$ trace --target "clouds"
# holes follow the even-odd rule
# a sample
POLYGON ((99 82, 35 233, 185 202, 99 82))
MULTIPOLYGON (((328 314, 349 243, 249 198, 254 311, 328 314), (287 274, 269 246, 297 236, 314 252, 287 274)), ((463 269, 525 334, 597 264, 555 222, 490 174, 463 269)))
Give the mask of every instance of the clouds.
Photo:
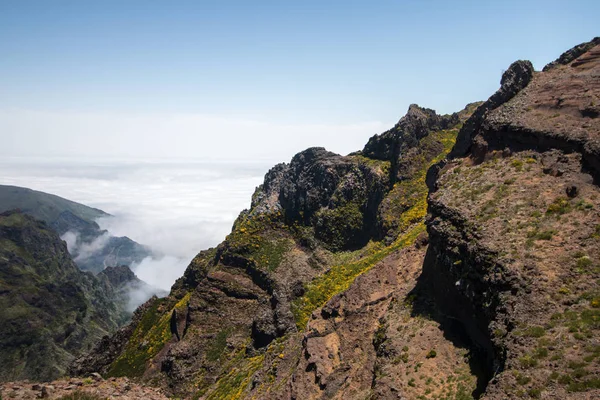
POLYGON ((19 110, 0 110, 0 129, 3 145, 2 153, 9 155, 89 156, 139 158, 173 157, 218 160, 252 160, 287 161, 296 153, 310 146, 321 146, 342 154, 361 149, 369 137, 390 127, 392 123, 371 122, 340 124, 286 124, 239 117, 227 117, 193 113, 154 114, 62 112, 19 110))
MULTIPOLYGON (((154 286, 168 290, 175 280, 180 277, 191 260, 199 251, 219 244, 230 231, 234 220, 242 209, 249 207, 252 193, 270 167, 270 163, 181 162, 177 160, 136 160, 116 161, 108 159, 81 160, 29 159, 0 160, 0 183, 27 187, 58 195, 62 197, 104 210, 114 216, 98 220, 99 225, 115 236, 127 236, 139 243, 149 246, 157 255, 153 258, 148 258, 131 267, 139 278, 154 286)), ((77 233, 69 232, 62 236, 71 251, 77 250, 86 254, 102 245, 101 240, 77 247, 77 233)))
MULTIPOLYGON (((3 145, 0 152, 10 156, 0 158, 0 183, 27 187, 58 195, 106 211, 114 216, 97 220, 101 228, 107 230, 114 236, 126 236, 141 244, 149 246, 156 256, 132 267, 140 278, 157 287, 168 289, 183 272, 188 263, 199 251, 216 245, 224 239, 240 211, 249 207, 252 193, 262 181, 265 173, 277 162, 289 161, 294 154, 310 146, 322 146, 342 154, 361 149, 368 138, 392 125, 375 122, 335 125, 269 123, 247 118, 230 118, 199 114, 136 114, 0 110, 0 134, 3 145)), ((63 237, 73 249, 77 238, 71 235, 63 237)))
MULTIPOLYGON (((169 291, 171 286, 177 279, 183 275, 191 259, 187 258, 181 258, 168 255, 156 258, 150 257, 145 258, 141 263, 132 265, 131 268, 141 280, 154 287, 169 291)), ((141 293, 133 293, 132 296, 134 303, 137 298, 143 297, 148 291, 144 291, 141 293)))

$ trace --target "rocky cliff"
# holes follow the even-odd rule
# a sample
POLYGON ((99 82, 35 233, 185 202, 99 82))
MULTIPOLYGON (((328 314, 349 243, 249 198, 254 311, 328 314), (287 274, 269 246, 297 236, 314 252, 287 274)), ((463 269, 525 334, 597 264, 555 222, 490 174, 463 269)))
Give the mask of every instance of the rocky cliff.
POLYGON ((503 74, 500 89, 485 102, 467 106, 462 112, 447 116, 413 105, 393 129, 371 138, 363 150, 344 157, 316 147, 297 154, 290 163, 274 166, 253 196, 251 208, 241 213, 227 239, 216 248, 204 251, 196 257, 166 299, 149 301, 137 314, 132 324, 75 364, 73 372, 135 377, 185 398, 340 399, 596 398, 600 396, 600 270, 598 265, 600 228, 598 173, 598 149, 600 89, 600 47, 597 39, 568 51, 540 73, 527 61, 517 61, 503 74))
POLYGON ((101 366, 95 361, 100 357, 106 361, 106 354, 101 347, 74 365, 74 372, 87 373, 97 370, 109 376, 135 376, 158 383, 178 394, 205 396, 231 396, 232 379, 247 383, 256 371, 274 361, 265 359, 275 346, 300 348, 307 322, 312 314, 336 294, 348 289, 354 279, 397 250, 408 247, 424 229, 422 222, 426 212, 426 193, 425 176, 428 167, 443 158, 452 147, 459 128, 474 109, 474 104, 463 112, 448 116, 439 116, 432 111, 413 105, 395 128, 378 137, 374 137, 364 151, 342 156, 315 147, 298 154, 287 164, 277 165, 266 174, 265 181, 254 193, 250 209, 242 212, 236 221, 231 234, 216 248, 202 252, 194 259, 182 278, 177 281, 167 299, 155 301, 136 324, 120 336, 123 348, 112 353, 111 362, 101 366), (387 146, 404 149, 402 155, 381 150, 387 146), (174 335, 171 322, 174 317, 177 331, 174 335))

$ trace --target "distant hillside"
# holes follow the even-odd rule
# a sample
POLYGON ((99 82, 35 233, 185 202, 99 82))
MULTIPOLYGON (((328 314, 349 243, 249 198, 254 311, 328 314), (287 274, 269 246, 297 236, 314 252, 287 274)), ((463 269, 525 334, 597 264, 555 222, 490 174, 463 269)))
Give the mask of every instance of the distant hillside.
POLYGON ((123 265, 114 267, 109 266, 95 276, 113 291, 113 299, 119 308, 126 311, 127 322, 129 321, 130 313, 152 296, 165 297, 169 294, 167 291, 154 287, 139 279, 128 266, 123 265))
POLYGON ((65 368, 71 360, 98 341, 106 334, 113 331, 128 318, 115 304, 112 287, 91 274, 79 270, 72 261, 65 244, 45 223, 18 212, 10 211, 0 214, 0 380, 25 379, 49 380, 64 374, 65 368))
POLYGON ((97 273, 101 271, 107 266, 130 265, 134 262, 139 262, 151 254, 149 249, 126 237, 115 237, 99 227, 95 220, 100 217, 107 217, 111 215, 99 209, 89 207, 54 195, 21 187, 0 185, 0 212, 17 209, 47 223, 49 227, 58 233, 64 239, 68 242, 70 252, 78 266, 82 269, 97 273), (96 244, 93 246, 87 246, 92 243, 96 244))
POLYGON ((93 208, 50 194, 26 188, 13 186, 0 185, 0 211, 4 211, 18 208, 25 213, 50 224, 60 219, 61 215, 66 211, 89 223, 94 224, 96 219, 100 217, 109 216, 109 214, 99 209, 93 208))

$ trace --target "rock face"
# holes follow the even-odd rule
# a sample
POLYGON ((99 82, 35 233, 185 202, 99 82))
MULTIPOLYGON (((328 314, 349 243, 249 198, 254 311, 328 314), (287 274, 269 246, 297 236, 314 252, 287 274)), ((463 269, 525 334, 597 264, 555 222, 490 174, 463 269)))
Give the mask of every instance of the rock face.
POLYGON ((153 300, 137 313, 133 322, 77 363, 79 373, 99 372, 108 376, 132 376, 161 387, 171 394, 201 399, 259 398, 264 399, 393 399, 544 398, 571 399, 600 398, 600 191, 598 187, 600 122, 596 108, 600 100, 600 47, 596 39, 567 52, 542 72, 535 72, 529 61, 516 61, 503 75, 500 89, 485 102, 471 105, 459 113, 444 117, 414 105, 393 129, 371 138, 363 151, 343 157, 316 147, 297 154, 290 163, 274 166, 253 196, 251 209, 241 213, 227 239, 216 248, 199 253, 172 289, 169 298, 153 300), (170 334, 171 315, 178 331, 181 341, 170 334))
MULTIPOLYGON (((133 376, 164 385, 175 395, 229 396, 265 365, 274 347, 285 345, 294 348, 302 347, 302 333, 312 312, 325 304, 330 297, 348 288, 354 278, 369 269, 394 249, 406 247, 423 229, 422 220, 425 214, 425 173, 429 165, 444 157, 451 148, 460 125, 475 108, 450 116, 439 116, 432 111, 413 105, 395 130, 371 139, 373 144, 392 135, 391 141, 405 152, 401 155, 383 151, 373 158, 370 152, 341 156, 319 148, 311 148, 296 155, 289 164, 278 164, 266 174, 264 182, 254 193, 250 209, 242 212, 236 221, 231 234, 218 247, 200 253, 173 287, 169 297, 155 302, 125 330, 98 346, 90 355, 79 360, 72 370, 77 373, 88 373, 95 370, 109 376, 133 376), (176 315, 174 323, 181 340, 172 334, 171 315, 176 315), (120 343, 111 348, 109 357, 102 347, 109 343, 120 343), (403 165, 401 173, 390 173, 392 165, 403 165)), ((389 299, 380 305, 384 311, 389 299)), ((264 387, 262 382, 256 381, 254 385, 264 387)))
POLYGON ((413 153, 421 150, 418 145, 419 141, 425 137, 432 131, 438 131, 452 128, 460 122, 459 114, 446 115, 442 116, 437 115, 434 110, 422 108, 415 104, 411 104, 407 113, 393 128, 379 135, 372 136, 361 153, 368 158, 391 161, 390 178, 392 185, 397 180, 402 180, 410 177, 413 153))
POLYGON ((600 370, 596 361, 600 343, 599 329, 598 266, 595 262, 600 249, 596 234, 599 222, 597 146, 600 122, 590 110, 600 96, 600 46, 594 42, 575 47, 544 72, 534 74, 527 84, 500 104, 495 104, 482 113, 478 110, 472 118, 478 118, 476 125, 466 122, 448 163, 439 165, 429 202, 428 228, 430 240, 419 289, 436 302, 447 317, 460 322, 460 328, 473 347, 486 382, 485 397, 496 399, 524 396, 558 398, 594 398, 598 396, 600 370))
POLYGON ((150 250, 127 237, 113 237, 106 231, 101 229, 95 221, 99 218, 107 218, 111 216, 103 211, 93 208, 53 195, 20 187, 0 185, 0 212, 16 209, 43 221, 60 236, 67 240, 69 245, 69 250, 77 265, 83 270, 98 273, 107 266, 130 265, 134 262, 140 262, 151 254, 150 250), (90 246, 93 242, 95 246, 90 246))
POLYGON ((71 260, 65 244, 46 224, 21 213, 8 211, 0 215, 0 380, 30 379, 47 380, 61 376, 74 357, 86 351, 104 335, 114 332, 121 317, 118 310, 111 300, 111 295, 93 275, 80 271, 71 260))

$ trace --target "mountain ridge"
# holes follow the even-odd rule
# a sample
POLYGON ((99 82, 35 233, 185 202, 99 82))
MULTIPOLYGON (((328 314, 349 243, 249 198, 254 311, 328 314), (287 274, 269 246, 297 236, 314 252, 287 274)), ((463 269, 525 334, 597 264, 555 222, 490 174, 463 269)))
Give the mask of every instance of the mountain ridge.
POLYGON ((483 103, 468 105, 463 112, 447 116, 413 105, 392 129, 371 138, 363 150, 344 157, 316 147, 299 153, 288 163, 274 166, 254 193, 250 209, 241 212, 227 238, 217 247, 199 252, 165 299, 151 299, 136 312, 133 322, 74 362, 70 373, 85 375, 96 371, 110 378, 125 376, 165 390, 169 395, 195 399, 416 399, 597 398, 600 394, 600 192, 597 182, 600 84, 600 44, 595 38, 568 51, 539 73, 528 61, 515 61, 502 76, 499 90, 483 103))

